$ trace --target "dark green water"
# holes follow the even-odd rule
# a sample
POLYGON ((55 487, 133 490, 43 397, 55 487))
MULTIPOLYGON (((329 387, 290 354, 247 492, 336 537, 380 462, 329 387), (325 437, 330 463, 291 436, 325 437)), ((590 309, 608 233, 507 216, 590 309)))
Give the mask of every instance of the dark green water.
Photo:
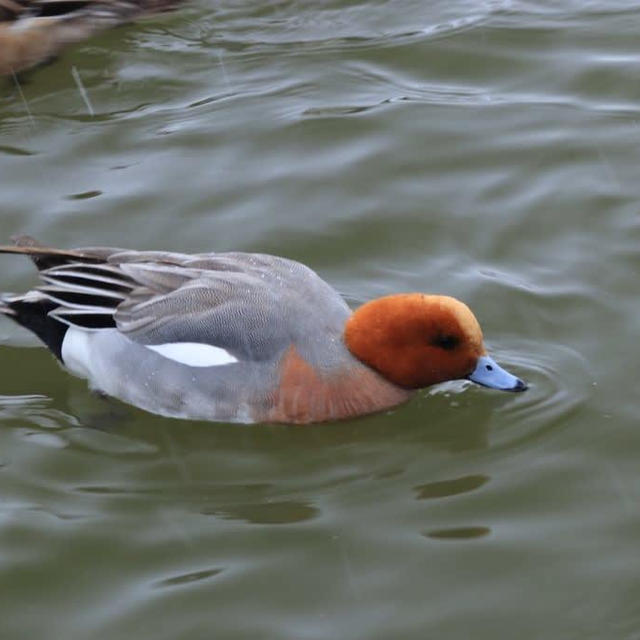
MULTIPOLYGON (((0 322, 0 638, 62 638, 66 640, 213 639, 636 639, 640 637, 640 427, 638 420, 640 217, 640 9, 635 1, 534 0, 206 2, 199 0, 177 14, 104 34, 29 75, 19 91, 8 81, 0 94, 1 238, 25 231, 52 245, 100 244, 189 251, 254 249, 300 259, 317 270, 354 304, 391 292, 414 290, 455 294, 475 309, 495 357, 533 385, 526 394, 510 395, 455 383, 425 391, 416 400, 388 414, 305 428, 182 422, 158 418, 116 403, 106 406, 9 321, 0 322), (86 92, 86 102, 74 79, 74 68, 86 92)), ((35 281, 27 260, 2 256, 0 290, 20 291, 35 281)))

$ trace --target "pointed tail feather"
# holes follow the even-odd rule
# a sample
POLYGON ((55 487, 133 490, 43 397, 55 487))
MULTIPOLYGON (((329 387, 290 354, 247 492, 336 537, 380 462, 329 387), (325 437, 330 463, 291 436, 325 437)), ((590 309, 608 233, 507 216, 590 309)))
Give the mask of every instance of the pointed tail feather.
POLYGON ((15 245, 0 245, 0 253, 11 254, 21 254, 30 257, 38 269, 41 270, 67 263, 71 261, 92 262, 102 262, 104 259, 104 254, 98 255, 86 250, 68 250, 46 247, 38 244, 31 236, 22 235, 11 237, 15 245))
POLYGON ((114 326, 113 314, 116 306, 134 286, 127 276, 105 262, 117 249, 96 247, 68 250, 45 247, 29 236, 19 236, 12 238, 14 245, 0 246, 0 253, 25 255, 31 258, 40 272, 45 284, 19 295, 9 294, 0 294, 0 315, 6 315, 14 321, 37 335, 60 361, 62 344, 68 325, 72 324, 90 329, 94 329, 114 326))
POLYGON ((14 310, 10 306, 10 300, 11 294, 0 293, 0 314, 10 316, 15 316, 16 314, 14 310))

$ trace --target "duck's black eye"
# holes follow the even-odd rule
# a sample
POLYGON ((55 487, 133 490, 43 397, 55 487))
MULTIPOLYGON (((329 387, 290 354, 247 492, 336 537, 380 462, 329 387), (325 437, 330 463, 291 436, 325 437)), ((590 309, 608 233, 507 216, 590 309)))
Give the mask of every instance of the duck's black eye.
POLYGON ((439 347, 446 350, 453 350, 459 345, 460 341, 458 337, 454 335, 448 334, 438 336, 434 343, 434 344, 439 347))

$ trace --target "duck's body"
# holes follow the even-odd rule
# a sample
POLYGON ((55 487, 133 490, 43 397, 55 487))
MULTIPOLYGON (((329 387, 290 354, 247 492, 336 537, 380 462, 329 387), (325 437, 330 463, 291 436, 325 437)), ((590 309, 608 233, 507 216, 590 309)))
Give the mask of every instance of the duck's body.
POLYGON ((86 39, 96 33, 115 26, 129 22, 143 16, 172 9, 183 0, 0 0, 0 75, 15 74, 53 58, 66 46, 86 39))
MULTIPOLYGON (((386 409, 407 400, 414 389, 443 380, 473 375, 486 357, 479 326, 466 306, 450 298, 412 294, 388 297, 366 304, 353 314, 340 296, 312 270, 297 262, 269 255, 240 253, 186 254, 99 248, 64 251, 35 246, 30 239, 20 238, 17 247, 0 247, 0 252, 30 254, 46 284, 21 296, 4 296, 0 311, 35 333, 72 373, 86 378, 99 390, 151 412, 174 417, 225 421, 305 423, 341 419, 386 409), (425 305, 432 311, 423 319, 425 305)), ((501 370, 493 387, 523 389, 523 382, 501 370)))

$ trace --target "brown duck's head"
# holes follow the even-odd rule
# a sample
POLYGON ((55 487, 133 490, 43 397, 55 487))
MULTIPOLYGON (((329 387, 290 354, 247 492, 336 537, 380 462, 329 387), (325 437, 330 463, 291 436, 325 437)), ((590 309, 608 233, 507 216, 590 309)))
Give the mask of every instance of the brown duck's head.
POLYGON ((480 326, 472 311, 462 302, 452 297, 417 293, 407 293, 388 296, 371 301, 358 308, 347 321, 344 336, 345 343, 353 355, 392 382, 406 388, 421 388, 444 381, 466 378, 485 386, 505 390, 520 391, 527 388, 525 383, 500 367, 487 355, 480 326))

